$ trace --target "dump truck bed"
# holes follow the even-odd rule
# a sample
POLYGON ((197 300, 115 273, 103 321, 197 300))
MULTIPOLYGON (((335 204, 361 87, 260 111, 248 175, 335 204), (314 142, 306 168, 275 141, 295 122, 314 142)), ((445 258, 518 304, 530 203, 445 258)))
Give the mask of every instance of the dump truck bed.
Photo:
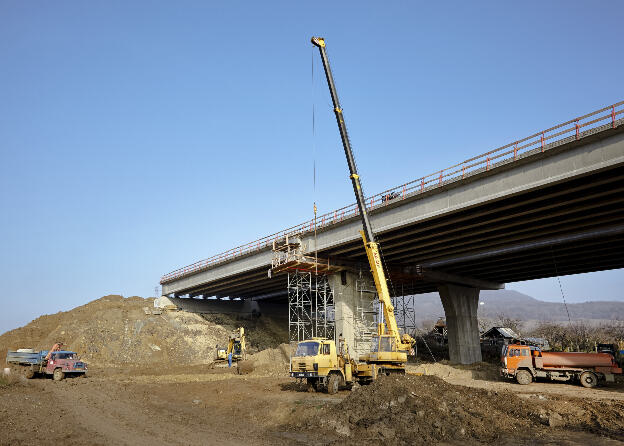
POLYGON ((34 365, 43 363, 48 351, 29 352, 9 351, 7 352, 6 363, 29 365, 34 365))

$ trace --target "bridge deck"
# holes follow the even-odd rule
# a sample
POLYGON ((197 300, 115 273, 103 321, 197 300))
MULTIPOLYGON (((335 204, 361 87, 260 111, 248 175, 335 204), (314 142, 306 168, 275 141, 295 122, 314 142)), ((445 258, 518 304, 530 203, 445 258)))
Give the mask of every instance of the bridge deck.
MULTIPOLYGON (((371 214, 387 261, 395 265, 425 264, 457 273, 468 274, 490 280, 511 281, 621 266, 615 247, 620 246, 622 234, 616 230, 623 220, 621 194, 624 157, 623 125, 623 101, 489 152, 428 176, 370 197, 371 214), (600 252, 601 261, 587 261, 586 257, 595 258, 597 248, 600 252), (576 249, 570 249, 571 240, 575 240, 576 249), (554 245, 561 250, 555 254, 554 245)), ((307 241, 309 249, 314 245, 309 233, 314 230, 313 221, 299 225, 167 274, 162 279, 163 293, 221 295, 251 297, 275 293, 286 288, 280 279, 267 280, 266 271, 271 263, 271 243, 288 235, 296 235, 307 241)), ((317 245, 319 255, 365 263, 357 232, 359 220, 355 204, 319 217, 317 245)), ((408 285, 410 292, 429 291, 433 284, 413 283, 408 285)), ((404 293, 406 284, 400 283, 404 293)))

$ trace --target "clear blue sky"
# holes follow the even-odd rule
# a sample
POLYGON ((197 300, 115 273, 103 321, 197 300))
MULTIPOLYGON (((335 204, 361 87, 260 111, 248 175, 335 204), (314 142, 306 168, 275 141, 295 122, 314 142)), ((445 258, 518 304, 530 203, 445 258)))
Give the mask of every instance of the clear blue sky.
MULTIPOLYGON (((68 309, 109 293, 150 296, 163 273, 311 218, 314 199, 322 213, 353 202, 340 142, 317 58, 314 87, 311 79, 312 35, 325 36, 366 191, 373 193, 427 174, 564 120, 623 99, 621 34, 624 5, 621 1, 437 2, 271 2, 143 1, 129 2, 11 1, 0 2, 0 190, 2 247, 0 257, 1 304, 0 332, 19 326, 39 315, 68 309), (316 104, 316 135, 313 142, 311 127, 312 103, 316 104), (317 159, 317 187, 313 189, 312 164, 317 159)), ((621 298, 624 276, 622 270, 561 279, 569 300, 621 298)), ((560 299, 556 279, 507 286, 543 299, 560 299)))

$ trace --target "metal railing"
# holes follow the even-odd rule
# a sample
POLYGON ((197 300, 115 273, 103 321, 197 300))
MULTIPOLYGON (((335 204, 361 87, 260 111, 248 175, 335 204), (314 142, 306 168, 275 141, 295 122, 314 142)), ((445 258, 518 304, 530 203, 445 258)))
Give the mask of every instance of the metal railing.
MULTIPOLYGON (((423 193, 518 160, 535 153, 543 152, 552 148, 622 124, 622 119, 617 117, 624 113, 624 100, 593 112, 570 120, 522 139, 513 142, 418 179, 392 188, 366 198, 368 210, 373 210, 423 193)), ((161 284, 207 269, 215 265, 270 247, 274 241, 279 241, 287 236, 300 235, 307 232, 313 232, 315 228, 315 219, 302 223, 197 262, 164 275, 160 280, 161 284)), ((359 215, 357 205, 355 203, 316 217, 316 229, 327 227, 359 215)))

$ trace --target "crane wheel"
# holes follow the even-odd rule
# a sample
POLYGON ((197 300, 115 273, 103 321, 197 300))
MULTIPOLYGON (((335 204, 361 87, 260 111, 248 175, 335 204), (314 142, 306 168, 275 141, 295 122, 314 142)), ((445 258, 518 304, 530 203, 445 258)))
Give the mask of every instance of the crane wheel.
POLYGON ((593 373, 588 371, 581 373, 580 380, 581 384, 583 387, 590 388, 596 387, 598 384, 598 380, 597 376, 593 373))
POLYGON ((64 379, 65 375, 61 368, 58 368, 54 370, 53 375, 53 379, 56 381, 60 381, 64 379))
POLYGON ((341 378, 338 374, 334 373, 333 373, 329 375, 328 379, 327 388, 328 394, 332 395, 337 393, 339 389, 341 378))
POLYGON ((516 380, 519 384, 523 385, 527 385, 531 383, 533 380, 533 378, 530 372, 526 370, 519 370, 516 374, 516 380))

